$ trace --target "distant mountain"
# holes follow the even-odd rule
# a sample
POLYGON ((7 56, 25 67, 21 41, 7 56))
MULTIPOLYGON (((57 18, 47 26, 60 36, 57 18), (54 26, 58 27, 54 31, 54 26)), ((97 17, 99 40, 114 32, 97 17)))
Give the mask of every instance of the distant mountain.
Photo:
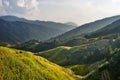
POLYGON ((31 24, 32 23, 20 22, 16 21, 18 22, 9 22, 2 20, 0 20, 0 39, 5 42, 15 43, 27 41, 32 39, 43 40, 49 39, 50 37, 54 36, 59 32, 55 29, 53 29, 39 25, 31 24))
POLYGON ((50 21, 45 21, 33 20, 29 20, 22 18, 21 18, 14 16, 1 16, 0 18, 6 21, 15 22, 16 21, 29 23, 34 24, 40 25, 54 29, 61 31, 61 33, 63 33, 73 29, 79 26, 75 25, 71 25, 63 23, 59 23, 50 21))
POLYGON ((27 20, 23 18, 19 18, 14 16, 3 16, 1 17, 0 18, 0 40, 4 41, 5 42, 15 43, 24 42, 29 40, 33 40, 34 39, 43 41, 59 35, 72 29, 76 27, 74 26, 72 26, 60 23, 52 22, 37 21, 27 20))
POLYGON ((66 22, 68 23, 63 23, 65 24, 74 26, 78 26, 76 23, 72 22, 66 22))
POLYGON ((7 16, 0 16, 0 19, 2 19, 6 21, 14 22, 15 21, 20 21, 24 22, 27 21, 27 20, 23 18, 19 18, 15 16, 11 16, 9 15, 7 16))
POLYGON ((89 35, 86 36, 88 37, 95 37, 102 36, 110 34, 116 34, 120 33, 120 20, 118 20, 109 25, 101 29, 94 32, 89 35))
POLYGON ((106 26, 119 19, 120 19, 120 16, 112 16, 114 17, 109 17, 104 19, 98 20, 94 22, 88 23, 76 28, 77 29, 74 29, 63 34, 54 38, 55 39, 64 39, 72 37, 77 36, 88 34, 95 31, 100 29, 106 26))

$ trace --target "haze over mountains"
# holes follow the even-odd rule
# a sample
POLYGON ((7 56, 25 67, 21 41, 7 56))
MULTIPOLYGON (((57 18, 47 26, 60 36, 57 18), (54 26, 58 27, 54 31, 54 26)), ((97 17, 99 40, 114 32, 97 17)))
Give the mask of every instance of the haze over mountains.
POLYGON ((19 18, 14 16, 3 16, 1 17, 0 18, 0 39, 5 42, 14 43, 16 43, 28 41, 34 39, 42 41, 46 40, 61 34, 70 30, 78 26, 69 25, 61 23, 52 22, 38 21, 27 20, 23 18, 19 18))
POLYGON ((120 19, 120 18, 119 14, 118 16, 115 16, 106 18, 99 20, 97 20, 97 21, 85 24, 74 29, 63 34, 59 36, 58 36, 55 38, 53 39, 64 39, 72 37, 84 35, 89 34, 92 32, 96 32, 95 31, 105 27, 115 21, 120 19))
POLYGON ((120 32, 120 20, 118 20, 114 22, 113 23, 108 25, 109 26, 103 27, 103 28, 92 33, 87 35, 89 37, 95 37, 102 36, 110 34, 119 34, 120 32))
MULTIPOLYGON (((88 35, 98 30, 98 31, 103 28, 120 19, 120 16, 119 15, 117 16, 110 17, 95 21, 95 22, 88 23, 78 27, 77 26, 75 23, 71 22, 65 23, 66 24, 53 22, 47 21, 38 21, 28 20, 23 18, 19 18, 15 16, 1 16, 0 19, 0 39, 5 42, 12 43, 17 43, 24 42, 35 39, 35 40, 46 41, 44 40, 49 40, 51 37, 52 41, 54 39, 66 39, 72 37, 79 36, 88 35)), ((112 26, 117 26, 114 24, 112 24, 112 26)))
POLYGON ((17 80, 27 80, 25 79, 34 80, 120 80, 120 66, 118 65, 120 60, 120 36, 118 36, 120 33, 120 16, 115 16, 98 20, 94 22, 88 23, 77 28, 76 29, 76 24, 70 22, 62 24, 63 23, 61 23, 38 21, 27 20, 23 18, 19 18, 14 16, 4 16, 0 18, 0 80, 17 80), (14 43, 15 44, 10 44, 10 43, 14 43), (5 47, 10 47, 8 48, 5 47))

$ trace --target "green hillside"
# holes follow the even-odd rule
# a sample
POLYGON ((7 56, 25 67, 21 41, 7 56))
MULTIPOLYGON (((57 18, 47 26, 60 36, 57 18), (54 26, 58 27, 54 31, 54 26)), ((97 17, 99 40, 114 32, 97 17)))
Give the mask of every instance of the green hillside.
POLYGON ((32 40, 22 43, 14 45, 14 48, 21 49, 21 50, 25 50, 33 52, 39 52, 48 50, 61 46, 70 46, 70 47, 83 45, 84 44, 89 44, 100 40, 105 39, 103 38, 107 39, 109 39, 109 37, 105 38, 104 35, 103 37, 92 38, 88 38, 77 36, 78 37, 73 37, 68 39, 62 40, 56 39, 58 40, 48 41, 44 42, 36 40, 32 40))
POLYGON ((59 66, 55 64, 50 62, 47 60, 43 58, 38 56, 34 56, 33 53, 19 50, 13 49, 2 47, 0 47, 0 80, 75 80, 74 78, 70 77, 70 74, 69 76, 66 69, 59 66))
POLYGON ((41 42, 37 40, 31 40, 23 43, 17 44, 13 47, 19 49, 24 50, 35 52, 38 52, 47 50, 55 48, 59 46, 72 46, 70 47, 74 46, 78 46, 82 44, 92 43, 93 42, 97 40, 93 39, 87 39, 83 37, 72 37, 74 38, 70 38, 65 40, 56 40, 44 42, 41 42))
POLYGON ((86 44, 78 46, 71 47, 63 46, 59 47, 49 50, 37 53, 36 55, 39 55, 44 57, 51 61, 60 65, 66 66, 70 65, 83 64, 90 64, 103 59, 107 57, 109 55, 108 52, 110 47, 109 46, 109 41, 106 39, 102 39, 104 40, 100 40, 89 44, 86 44))
POLYGON ((88 72, 89 74, 89 68, 87 67, 91 65, 73 65, 75 66, 71 66, 67 67, 70 68, 76 75, 80 75, 83 76, 87 74, 88 72))

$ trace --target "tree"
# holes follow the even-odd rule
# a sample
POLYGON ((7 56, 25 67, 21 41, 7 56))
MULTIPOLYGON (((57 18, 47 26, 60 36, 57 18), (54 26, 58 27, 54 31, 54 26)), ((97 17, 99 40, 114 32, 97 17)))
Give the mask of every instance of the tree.
POLYGON ((116 77, 120 76, 120 49, 118 50, 116 50, 116 51, 113 56, 114 57, 111 57, 110 61, 109 59, 110 65, 109 66, 112 71, 115 77, 116 75, 116 77))

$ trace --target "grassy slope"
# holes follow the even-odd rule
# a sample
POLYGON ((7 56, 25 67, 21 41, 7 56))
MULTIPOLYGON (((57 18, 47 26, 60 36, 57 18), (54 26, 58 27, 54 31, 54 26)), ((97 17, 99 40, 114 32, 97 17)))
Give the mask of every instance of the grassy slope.
POLYGON ((88 66, 90 65, 75 65, 73 66, 68 66, 68 68, 70 68, 76 75, 80 75, 83 76, 87 74, 88 72, 88 66))
POLYGON ((41 57, 36 56, 35 57, 32 53, 18 50, 2 47, 0 47, 0 80, 74 80, 73 78, 68 75, 66 69, 59 66, 53 63, 52 63, 45 59, 41 57))
POLYGON ((106 55, 105 52, 106 50, 107 52, 107 48, 105 51, 106 46, 108 46, 109 42, 108 44, 108 40, 104 39, 106 40, 102 39, 104 40, 97 41, 93 43, 89 44, 88 44, 77 46, 67 48, 69 47, 66 48, 65 46, 58 47, 47 51, 37 53, 37 55, 43 56, 44 57, 55 63, 62 65, 68 65, 66 66, 70 65, 73 65, 85 63, 90 63, 101 60, 101 59, 98 58, 103 57, 106 55), (99 54, 99 52, 95 52, 98 48, 100 52, 99 54), (93 58, 94 57, 96 58, 93 58))

